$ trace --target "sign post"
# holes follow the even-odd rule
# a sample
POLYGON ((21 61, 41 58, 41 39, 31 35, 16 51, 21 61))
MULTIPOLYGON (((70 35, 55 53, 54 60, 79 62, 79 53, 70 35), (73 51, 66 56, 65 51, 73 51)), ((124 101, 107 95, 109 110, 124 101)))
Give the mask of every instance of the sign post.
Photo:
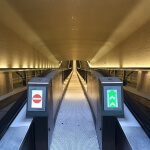
POLYGON ((34 147, 33 149, 40 150, 42 149, 47 150, 49 149, 51 138, 54 126, 54 123, 52 115, 53 115, 53 106, 49 104, 53 103, 51 101, 50 93, 51 95, 51 88, 50 84, 51 84, 50 80, 52 79, 48 78, 40 78, 36 77, 38 78, 32 78, 28 83, 27 108, 26 116, 29 117, 33 117, 33 120, 34 124, 32 128, 34 136, 34 144, 31 144, 35 146, 34 147))
POLYGON ((100 77, 101 95, 100 93, 101 97, 102 113, 102 119, 101 117, 102 123, 100 128, 102 128, 101 132, 102 136, 102 139, 100 139, 102 144, 102 149, 107 150, 115 150, 116 148, 116 129, 116 125, 117 117, 123 117, 124 113, 123 102, 123 85, 119 78, 115 77, 100 77))

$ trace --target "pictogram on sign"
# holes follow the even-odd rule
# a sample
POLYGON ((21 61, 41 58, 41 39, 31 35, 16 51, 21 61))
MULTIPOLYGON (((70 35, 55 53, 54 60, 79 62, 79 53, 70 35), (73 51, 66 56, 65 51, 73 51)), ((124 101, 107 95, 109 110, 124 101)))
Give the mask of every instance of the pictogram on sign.
POLYGON ((35 94, 32 99, 33 99, 33 102, 36 103, 40 103, 42 99, 41 95, 37 94, 35 94))
POLYGON ((107 90, 107 107, 110 108, 117 108, 118 106, 117 92, 117 90, 107 90))
POLYGON ((44 91, 40 90, 32 90, 32 99, 31 108, 42 108, 42 92, 44 91))

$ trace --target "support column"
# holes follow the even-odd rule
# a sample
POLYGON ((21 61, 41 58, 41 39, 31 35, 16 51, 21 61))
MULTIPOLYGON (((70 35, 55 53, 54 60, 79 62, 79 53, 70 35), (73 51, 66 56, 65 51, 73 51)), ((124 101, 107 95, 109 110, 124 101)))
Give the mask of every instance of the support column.
POLYGON ((150 89, 150 72, 148 71, 140 71, 138 72, 137 85, 137 91, 138 91, 145 94, 150 95, 150 91, 149 93, 150 89))
POLYGON ((11 72, 1 72, 0 75, 0 90, 1 88, 0 92, 0 96, 1 96, 13 91, 13 87, 12 74, 11 72))

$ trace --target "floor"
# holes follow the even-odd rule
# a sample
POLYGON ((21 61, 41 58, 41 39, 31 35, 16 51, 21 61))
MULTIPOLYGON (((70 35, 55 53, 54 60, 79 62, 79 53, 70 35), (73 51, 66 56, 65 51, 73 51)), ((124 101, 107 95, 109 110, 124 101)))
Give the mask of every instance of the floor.
POLYGON ((90 108, 86 98, 82 90, 82 88, 78 79, 76 72, 73 72, 72 78, 71 79, 67 90, 61 105, 57 118, 54 130, 52 141, 50 146, 50 150, 99 150, 99 147, 97 137, 93 120, 90 108))

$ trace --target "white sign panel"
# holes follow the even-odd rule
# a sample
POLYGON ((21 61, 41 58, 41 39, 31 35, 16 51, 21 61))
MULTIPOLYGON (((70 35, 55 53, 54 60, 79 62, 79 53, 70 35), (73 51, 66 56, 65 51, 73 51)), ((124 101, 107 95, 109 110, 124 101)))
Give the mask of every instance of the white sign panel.
POLYGON ((41 90, 32 90, 32 97, 31 108, 42 108, 42 97, 43 91, 41 90))

